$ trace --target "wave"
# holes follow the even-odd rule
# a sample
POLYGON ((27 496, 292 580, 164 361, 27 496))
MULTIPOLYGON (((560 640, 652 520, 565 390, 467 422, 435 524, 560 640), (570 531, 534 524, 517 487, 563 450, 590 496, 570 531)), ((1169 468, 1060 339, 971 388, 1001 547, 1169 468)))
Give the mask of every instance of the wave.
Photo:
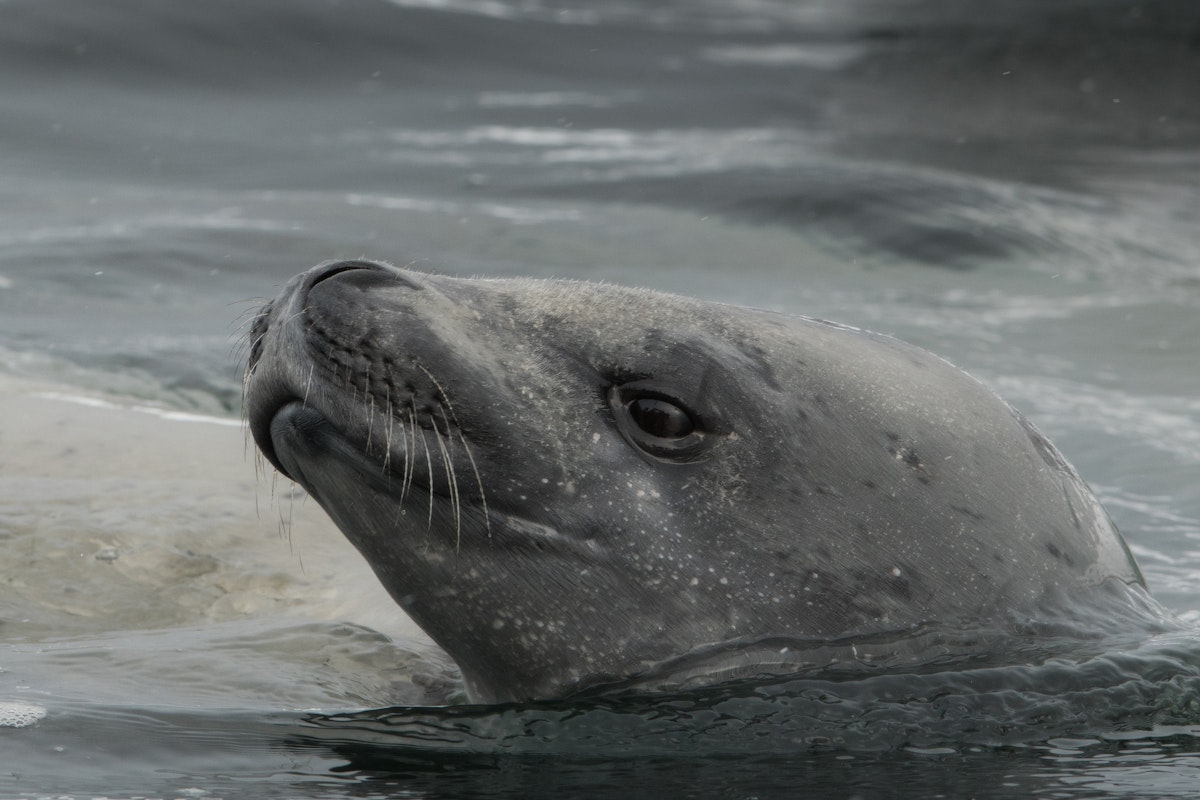
POLYGON ((938 47, 960 43, 965 30, 986 37, 989 46, 970 54, 977 64, 992 60, 1000 46, 1025 56, 1052 49, 1062 65, 1079 59, 1089 50, 1119 49, 1139 55, 1135 63, 1123 59, 1123 70, 1166 63, 1193 53, 1200 28, 1200 8, 1190 0, 1151 0, 1132 7, 1120 0, 1025 0, 998 5, 947 0, 915 0, 901 4, 876 0, 820 0, 799 4, 785 0, 625 0, 601 5, 580 0, 262 0, 254 3, 220 0, 197 3, 163 3, 152 0, 7 0, 0 7, 0 81, 48 83, 65 78, 122 82, 143 86, 192 85, 246 90, 282 84, 339 84, 376 79, 441 83, 438 78, 483 64, 567 76, 594 69, 599 62, 619 69, 611 55, 641 52, 669 60, 699 44, 709 62, 731 66, 841 68, 857 61, 854 40, 879 51, 895 50, 898 40, 924 41, 938 47))

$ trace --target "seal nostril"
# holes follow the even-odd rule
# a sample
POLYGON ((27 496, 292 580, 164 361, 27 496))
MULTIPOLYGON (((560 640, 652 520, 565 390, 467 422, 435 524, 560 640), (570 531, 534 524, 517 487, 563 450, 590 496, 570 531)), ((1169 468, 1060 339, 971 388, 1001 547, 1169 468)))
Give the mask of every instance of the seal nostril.
POLYGON ((401 284, 409 288, 416 289, 422 288, 411 273, 386 264, 367 260, 357 259, 327 263, 316 267, 308 272, 305 290, 309 291, 322 282, 340 275, 351 272, 359 274, 346 280, 363 282, 364 286, 375 281, 401 284))
POLYGON ((309 285, 309 289, 323 281, 345 272, 357 270, 362 270, 382 272, 387 270, 381 265, 373 262, 362 260, 348 260, 322 265, 312 270, 309 285))

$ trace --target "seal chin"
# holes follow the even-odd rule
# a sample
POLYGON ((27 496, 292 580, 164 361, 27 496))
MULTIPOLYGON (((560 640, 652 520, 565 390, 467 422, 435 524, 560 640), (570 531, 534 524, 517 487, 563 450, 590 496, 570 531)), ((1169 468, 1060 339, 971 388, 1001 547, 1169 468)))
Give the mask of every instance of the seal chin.
MULTIPOLYGON (((251 435, 261 454, 274 468, 287 477, 295 480, 296 476, 290 467, 284 464, 280 457, 281 442, 285 444, 295 438, 288 433, 304 430, 289 423, 306 404, 280 380, 272 374, 268 391, 247 392, 245 400, 245 418, 251 435)), ((309 408, 319 416, 324 416, 309 408)))
POLYGON ((290 400, 271 416, 268 429, 270 449, 263 454, 286 475, 319 500, 323 495, 322 487, 336 490, 335 474, 341 474, 343 468, 349 468, 348 476, 352 476, 357 484, 385 494, 397 494, 399 478, 388 471, 387 467, 367 454, 362 447, 354 442, 320 410, 299 400, 290 400))
POLYGON ((291 479, 308 487, 313 483, 305 478, 305 465, 310 464, 332 449, 331 445, 338 436, 328 418, 311 406, 307 406, 297 399, 286 403, 271 416, 269 424, 269 451, 264 448, 264 455, 291 479))

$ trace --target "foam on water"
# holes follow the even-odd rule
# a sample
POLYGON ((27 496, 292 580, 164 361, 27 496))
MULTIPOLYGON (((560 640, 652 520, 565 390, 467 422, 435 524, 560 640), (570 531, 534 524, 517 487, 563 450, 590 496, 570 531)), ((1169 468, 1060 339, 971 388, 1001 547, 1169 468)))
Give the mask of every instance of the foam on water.
POLYGON ((48 712, 44 707, 24 701, 0 699, 0 728, 21 728, 30 726, 44 718, 48 712))

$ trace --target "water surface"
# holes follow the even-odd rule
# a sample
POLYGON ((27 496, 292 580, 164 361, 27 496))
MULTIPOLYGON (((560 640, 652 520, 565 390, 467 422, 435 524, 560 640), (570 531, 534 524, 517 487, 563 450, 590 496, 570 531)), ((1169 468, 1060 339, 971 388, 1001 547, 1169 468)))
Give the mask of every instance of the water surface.
POLYGON ((1200 774, 1194 692, 1199 646, 1186 630, 1003 674, 1003 692, 972 669, 934 689, 912 677, 903 692, 870 678, 785 692, 676 698, 667 704, 357 713, 422 703, 453 688, 453 669, 395 607, 316 507, 257 465, 240 427, 240 339, 251 311, 293 274, 325 259, 364 256, 455 274, 555 276, 610 280, 821 317, 898 335, 952 359, 1016 404, 1075 463, 1123 530, 1156 597, 1190 625, 1200 621, 1200 107, 1200 10, 1190 0, 1007 2, 571 2, 567 0, 376 0, 171 3, 8 0, 0 4, 0 601, 0 723, 0 772, 0 796, 378 796, 747 795, 1051 797, 1191 796, 1200 774))

